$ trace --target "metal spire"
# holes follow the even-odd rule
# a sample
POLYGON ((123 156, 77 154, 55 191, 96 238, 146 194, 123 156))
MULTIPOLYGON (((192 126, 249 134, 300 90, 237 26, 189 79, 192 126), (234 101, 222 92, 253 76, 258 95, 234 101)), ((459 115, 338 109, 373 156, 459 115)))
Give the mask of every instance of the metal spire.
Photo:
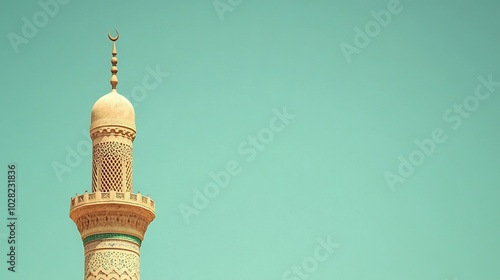
POLYGON ((118 71, 117 65, 118 61, 117 56, 116 58, 117 53, 116 48, 116 43, 115 43, 118 39, 119 38, 119 34, 117 30, 115 29, 117 35, 114 37, 111 36, 109 32, 108 33, 108 38, 113 42, 112 55, 111 63, 112 63, 111 71, 112 75, 110 81, 111 86, 112 84, 112 91, 116 92, 116 87, 118 83, 118 80, 116 74, 118 71))

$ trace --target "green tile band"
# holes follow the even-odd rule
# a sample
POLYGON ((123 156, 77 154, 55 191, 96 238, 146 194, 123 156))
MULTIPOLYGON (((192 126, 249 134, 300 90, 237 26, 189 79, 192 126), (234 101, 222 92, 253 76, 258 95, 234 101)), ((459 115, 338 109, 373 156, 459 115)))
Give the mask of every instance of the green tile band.
POLYGON ((101 234, 96 234, 88 236, 82 240, 84 245, 92 241, 106 239, 118 239, 130 241, 135 243, 139 245, 140 247, 141 243, 141 240, 137 237, 130 235, 126 234, 114 233, 105 233, 101 234))

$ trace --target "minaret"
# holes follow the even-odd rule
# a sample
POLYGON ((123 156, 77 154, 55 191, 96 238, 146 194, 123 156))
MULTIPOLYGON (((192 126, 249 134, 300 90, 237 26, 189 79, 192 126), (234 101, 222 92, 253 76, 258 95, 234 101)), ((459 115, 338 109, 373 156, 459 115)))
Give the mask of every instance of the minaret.
POLYGON ((155 202, 148 197, 132 193, 132 144, 136 135, 134 108, 130 102, 115 90, 118 83, 117 72, 116 41, 119 37, 118 31, 116 37, 108 36, 112 43, 111 92, 98 99, 92 108, 91 117, 90 134, 93 146, 92 161, 92 193, 86 192, 71 199, 70 208, 70 217, 75 223, 81 235, 84 247, 84 280, 112 279, 121 280, 133 280, 140 279, 140 246, 149 223, 155 218, 155 202))

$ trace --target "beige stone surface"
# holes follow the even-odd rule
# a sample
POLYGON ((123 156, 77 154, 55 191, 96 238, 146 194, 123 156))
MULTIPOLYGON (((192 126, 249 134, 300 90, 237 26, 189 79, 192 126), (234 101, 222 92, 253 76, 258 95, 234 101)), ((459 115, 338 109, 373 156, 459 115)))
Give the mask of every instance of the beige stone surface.
POLYGON ((116 91, 111 91, 111 92, 103 96, 95 102, 91 112, 91 130, 99 127, 112 125, 120 125, 135 131, 135 112, 133 107, 129 100, 116 91))

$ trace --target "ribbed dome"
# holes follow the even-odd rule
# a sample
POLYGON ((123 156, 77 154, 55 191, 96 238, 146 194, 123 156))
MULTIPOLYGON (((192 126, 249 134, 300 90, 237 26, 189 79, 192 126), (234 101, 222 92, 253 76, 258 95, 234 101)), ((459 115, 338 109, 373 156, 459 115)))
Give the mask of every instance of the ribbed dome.
POLYGON ((129 100, 115 91, 113 91, 98 99, 93 106, 91 113, 91 129, 103 126, 124 126, 133 129, 135 132, 135 112, 133 107, 129 100))

